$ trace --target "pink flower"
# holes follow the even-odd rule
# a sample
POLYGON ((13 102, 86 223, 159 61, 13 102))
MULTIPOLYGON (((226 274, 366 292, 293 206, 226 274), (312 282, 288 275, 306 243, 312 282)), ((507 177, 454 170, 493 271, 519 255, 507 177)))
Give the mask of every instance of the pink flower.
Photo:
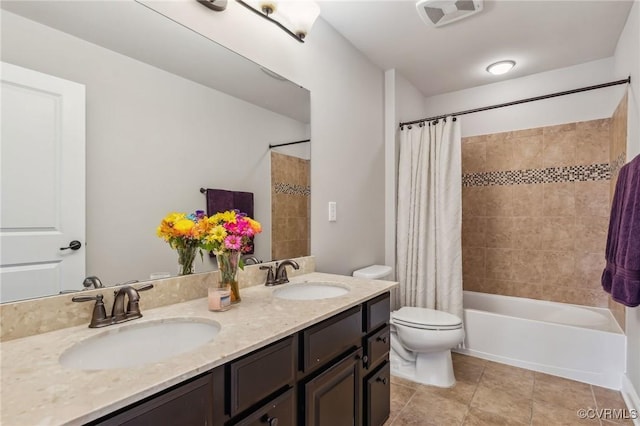
POLYGON ((225 238, 224 242, 227 249, 233 250, 237 250, 241 249, 242 245, 242 238, 236 235, 229 235, 225 238))

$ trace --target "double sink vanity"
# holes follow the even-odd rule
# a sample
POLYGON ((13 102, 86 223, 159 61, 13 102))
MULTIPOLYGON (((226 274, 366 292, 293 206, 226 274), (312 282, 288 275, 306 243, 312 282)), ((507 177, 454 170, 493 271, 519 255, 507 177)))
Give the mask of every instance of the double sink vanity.
MULTIPOLYGON (((242 302, 223 312, 209 312, 206 296, 142 311, 143 318, 98 329, 80 325, 2 342, 1 424, 6 425, 64 424, 137 425, 161 424, 200 425, 382 425, 389 415, 389 292, 397 283, 310 272, 291 278, 291 283, 274 287, 255 285, 241 289, 242 302)), ((157 287, 140 295, 142 307, 147 295, 161 289, 157 287)))

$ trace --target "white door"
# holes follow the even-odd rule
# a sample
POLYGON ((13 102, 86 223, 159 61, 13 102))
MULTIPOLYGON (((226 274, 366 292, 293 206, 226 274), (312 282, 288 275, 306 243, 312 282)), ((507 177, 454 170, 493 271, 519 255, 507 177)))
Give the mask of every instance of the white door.
POLYGON ((57 294, 62 290, 81 289, 85 270, 85 89, 83 85, 3 62, 0 71, 1 87, 1 140, 0 159, 1 163, 0 236, 0 302, 57 294), (66 249, 74 239, 82 244, 78 250, 66 249))

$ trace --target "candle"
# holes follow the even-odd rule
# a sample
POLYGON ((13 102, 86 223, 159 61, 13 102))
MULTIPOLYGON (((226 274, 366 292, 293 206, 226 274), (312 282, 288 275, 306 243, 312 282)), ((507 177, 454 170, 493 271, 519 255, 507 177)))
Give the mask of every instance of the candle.
POLYGON ((208 288, 208 303, 210 311, 224 311, 230 308, 231 304, 231 298, 230 291, 216 288, 208 288))

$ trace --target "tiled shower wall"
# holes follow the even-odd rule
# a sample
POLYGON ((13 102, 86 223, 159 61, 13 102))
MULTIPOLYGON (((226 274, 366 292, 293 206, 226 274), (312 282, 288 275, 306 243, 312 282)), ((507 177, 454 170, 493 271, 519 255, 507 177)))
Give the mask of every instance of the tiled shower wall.
POLYGON ((608 295, 601 289, 600 278, 602 272, 610 206, 610 149, 612 118, 465 138, 462 145, 463 191, 463 283, 466 290, 601 307, 608 307, 608 295))
MULTIPOLYGON (((618 176, 619 169, 626 161, 627 125, 627 106, 628 104, 627 95, 624 95, 612 117, 610 129, 610 149, 611 169, 610 192, 610 201, 612 201, 618 176)), ((625 330, 625 307, 609 298, 608 306, 621 327, 625 330)))
POLYGON ((292 156, 282 154, 271 151, 271 189, 272 211, 272 259, 285 259, 308 256, 310 251, 310 161, 292 156))

